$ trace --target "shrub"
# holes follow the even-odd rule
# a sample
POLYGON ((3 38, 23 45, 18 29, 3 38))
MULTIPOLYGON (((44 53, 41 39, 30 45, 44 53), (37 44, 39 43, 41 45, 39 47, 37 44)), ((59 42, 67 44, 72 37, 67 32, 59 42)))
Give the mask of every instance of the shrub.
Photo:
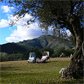
POLYGON ((55 52, 52 56, 52 58, 58 57, 60 56, 56 53, 55 52))
POLYGON ((16 53, 18 54, 10 54, 8 57, 8 61, 11 61, 22 60, 22 54, 16 53))
POLYGON ((64 53, 66 57, 69 57, 72 52, 73 55, 73 50, 70 48, 63 47, 59 48, 55 54, 54 53, 53 57, 60 57, 61 54, 64 53))
POLYGON ((41 53, 39 48, 35 47, 36 48, 32 48, 31 51, 31 52, 35 52, 36 53, 36 57, 39 58, 43 57, 42 56, 42 53, 41 53))
POLYGON ((4 52, 0 52, 0 62, 7 61, 8 60, 7 55, 8 54, 4 52))

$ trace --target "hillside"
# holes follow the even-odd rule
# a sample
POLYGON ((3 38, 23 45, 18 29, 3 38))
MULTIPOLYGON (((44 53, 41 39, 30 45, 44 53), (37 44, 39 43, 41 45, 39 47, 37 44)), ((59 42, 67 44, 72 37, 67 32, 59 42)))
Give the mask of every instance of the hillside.
POLYGON ((44 48, 45 47, 49 47, 54 49, 54 51, 57 51, 57 49, 64 46, 67 47, 72 47, 71 43, 67 40, 66 41, 62 39, 59 39, 53 36, 47 35, 42 35, 44 36, 39 36, 41 37, 37 38, 30 40, 26 40, 21 42, 15 43, 9 43, 1 45, 0 44, 1 48, 1 52, 5 52, 9 54, 14 53, 24 53, 32 48, 36 47, 40 49, 44 48))

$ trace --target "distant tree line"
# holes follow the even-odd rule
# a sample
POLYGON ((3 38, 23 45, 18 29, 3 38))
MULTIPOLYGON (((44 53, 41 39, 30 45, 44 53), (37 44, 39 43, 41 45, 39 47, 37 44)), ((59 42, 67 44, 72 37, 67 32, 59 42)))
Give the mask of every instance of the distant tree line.
POLYGON ((50 57, 60 57, 61 52, 62 53, 65 53, 65 56, 68 57, 69 57, 72 52, 73 55, 74 51, 70 48, 68 48, 62 47, 57 50, 57 52, 54 52, 54 50, 52 48, 46 47, 42 49, 41 50, 37 48, 33 48, 25 53, 21 54, 22 53, 18 53, 14 54, 14 53, 12 54, 8 54, 4 52, 0 52, 0 62, 7 61, 13 61, 26 60, 29 58, 29 53, 31 52, 35 52, 36 53, 36 57, 39 58, 41 58, 44 51, 49 51, 50 53, 50 57))
POLYGON ((67 57, 71 57, 69 56, 75 52, 76 51, 71 48, 62 47, 58 49, 57 52, 52 55, 52 57, 60 57, 61 54, 64 53, 64 56, 67 57))

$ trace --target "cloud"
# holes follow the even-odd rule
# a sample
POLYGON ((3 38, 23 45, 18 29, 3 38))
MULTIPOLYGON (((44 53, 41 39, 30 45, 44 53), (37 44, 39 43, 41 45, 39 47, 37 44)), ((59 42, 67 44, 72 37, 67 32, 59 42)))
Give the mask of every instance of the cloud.
POLYGON ((11 42, 18 42, 19 39, 16 37, 8 37, 7 36, 6 41, 11 42))
MULTIPOLYGON (((9 42, 17 42, 25 40, 32 39, 36 38, 42 35, 41 28, 40 29, 37 22, 33 23, 31 23, 31 24, 27 26, 27 21, 31 19, 35 19, 29 14, 25 14, 25 16, 24 17, 19 19, 20 20, 17 20, 18 16, 19 15, 14 16, 8 13, 6 15, 8 16, 8 20, 6 19, 2 19, 0 22, 0 28, 4 27, 3 28, 10 26, 9 25, 9 24, 11 21, 12 20, 16 23, 13 28, 12 30, 12 27, 8 29, 12 31, 13 32, 9 35, 11 36, 6 37, 6 41, 9 42), (15 30, 14 28, 15 26, 15 30)), ((4 9, 4 12, 10 12, 10 8, 7 6, 2 6, 2 9, 4 9)))
POLYGON ((2 27, 0 28, 9 26, 9 21, 8 21, 4 19, 3 18, 0 22, 0 27, 2 27))
POLYGON ((6 40, 6 41, 11 42, 17 42, 25 40, 32 39, 36 38, 42 35, 41 28, 39 28, 38 23, 32 23, 34 24, 30 24, 29 27, 30 28, 26 28, 22 26, 17 26, 17 29, 13 31, 11 35, 9 36, 11 37, 7 37, 6 40))
POLYGON ((13 22, 14 24, 14 26, 22 26, 27 25, 27 21, 31 19, 34 19, 30 14, 26 13, 24 17, 21 16, 20 18, 17 14, 16 16, 10 15, 8 14, 9 23, 13 22))
POLYGON ((27 21, 34 18, 30 14, 25 14, 25 16, 23 18, 21 18, 19 20, 16 19, 18 18, 18 15, 14 16, 13 15, 7 14, 8 17, 8 20, 7 19, 3 19, 0 21, 0 28, 2 28, 2 27, 4 28, 9 26, 11 26, 9 25, 12 21, 15 23, 16 23, 14 26, 24 26, 27 25, 27 21), (17 21, 16 20, 17 20, 17 21))
POLYGON ((14 7, 2 6, 1 5, 1 9, 2 9, 4 10, 2 11, 6 13, 11 12, 11 10, 14 10, 14 7))
MULTIPOLYGON (((27 21, 31 19, 33 19, 33 17, 29 14, 25 14, 25 16, 17 21, 16 25, 19 26, 23 25, 21 26, 26 25, 27 25, 27 21)), ((10 18, 14 20, 17 19, 18 16, 17 16, 10 18)))

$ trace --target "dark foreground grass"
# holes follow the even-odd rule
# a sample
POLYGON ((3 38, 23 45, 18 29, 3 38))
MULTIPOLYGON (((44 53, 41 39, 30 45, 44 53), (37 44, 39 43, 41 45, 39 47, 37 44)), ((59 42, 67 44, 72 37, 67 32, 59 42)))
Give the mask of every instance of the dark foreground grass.
POLYGON ((64 67, 66 68, 69 64, 70 62, 70 58, 51 58, 51 60, 50 58, 51 62, 45 63, 38 63, 40 64, 34 63, 27 63, 27 61, 16 61, 4 62, 0 62, 0 77, 1 75, 0 80, 0 84, 24 84, 22 83, 27 84, 32 84, 30 83, 37 84, 41 83, 46 84, 59 84, 57 83, 62 84, 66 84, 64 83, 71 84, 83 84, 83 80, 82 79, 74 80, 76 79, 70 80, 72 79, 66 80, 64 80, 60 79, 61 75, 60 73, 59 75, 59 70, 64 67))

